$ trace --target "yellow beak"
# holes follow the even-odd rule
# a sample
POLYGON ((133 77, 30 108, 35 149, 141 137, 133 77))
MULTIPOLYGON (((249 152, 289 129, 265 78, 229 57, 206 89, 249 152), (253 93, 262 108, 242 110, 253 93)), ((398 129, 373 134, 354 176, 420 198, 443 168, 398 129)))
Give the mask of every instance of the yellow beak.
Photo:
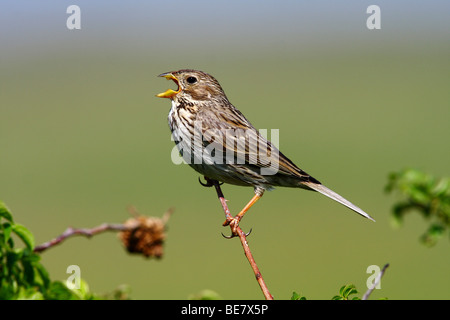
POLYGON ((156 96, 162 98, 171 98, 173 97, 181 91, 181 88, 179 84, 179 81, 172 73, 168 72, 169 73, 164 73, 158 76, 160 77, 164 77, 168 80, 172 80, 176 83, 178 87, 177 91, 171 90, 173 89, 168 89, 168 90, 162 93, 157 94, 156 96))

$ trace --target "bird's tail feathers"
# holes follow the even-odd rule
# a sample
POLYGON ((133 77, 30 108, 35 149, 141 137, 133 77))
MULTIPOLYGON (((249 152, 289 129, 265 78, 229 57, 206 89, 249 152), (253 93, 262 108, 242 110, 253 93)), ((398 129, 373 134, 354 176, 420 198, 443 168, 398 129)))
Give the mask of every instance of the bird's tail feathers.
POLYGON ((307 187, 324 195, 340 203, 359 214, 375 222, 375 221, 371 216, 355 205, 338 194, 321 184, 317 184, 312 182, 302 182, 302 184, 307 186, 307 187))

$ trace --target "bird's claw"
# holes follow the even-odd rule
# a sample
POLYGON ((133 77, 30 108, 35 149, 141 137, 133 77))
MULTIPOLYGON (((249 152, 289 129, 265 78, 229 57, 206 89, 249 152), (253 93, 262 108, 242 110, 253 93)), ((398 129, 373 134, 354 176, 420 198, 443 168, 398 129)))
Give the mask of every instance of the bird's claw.
POLYGON ((212 187, 213 185, 212 181, 205 177, 206 183, 204 183, 201 181, 201 177, 199 177, 198 180, 201 185, 205 187, 212 187))
POLYGON ((237 234, 232 234, 229 236, 224 235, 221 231, 221 235, 226 239, 231 239, 237 236, 237 234))
MULTIPOLYGON (((239 223, 240 219, 236 218, 232 218, 234 219, 227 219, 223 224, 223 226, 225 226, 229 225, 231 229, 232 232, 230 236, 227 236, 222 233, 221 233, 223 237, 227 239, 231 239, 239 235, 237 231, 237 230, 239 227, 239 223)), ((251 234, 252 230, 252 227, 248 233, 244 233, 244 236, 247 237, 251 234)))
MULTIPOLYGON (((237 233, 233 233, 229 236, 227 236, 222 233, 220 234, 226 239, 231 239, 237 236, 239 235, 237 233)), ((252 230, 252 228, 250 228, 249 232, 244 234, 246 236, 244 237, 248 237, 251 234, 252 230)))

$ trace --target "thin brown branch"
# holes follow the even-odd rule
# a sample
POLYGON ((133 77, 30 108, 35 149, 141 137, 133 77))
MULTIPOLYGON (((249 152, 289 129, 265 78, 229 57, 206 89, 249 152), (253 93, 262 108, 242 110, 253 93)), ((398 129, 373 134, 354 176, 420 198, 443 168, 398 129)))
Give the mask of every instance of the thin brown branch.
POLYGON ((131 229, 123 224, 112 224, 104 223, 96 227, 90 229, 86 228, 74 228, 70 227, 65 230, 62 234, 53 239, 38 246, 34 247, 34 252, 40 253, 62 242, 66 239, 73 236, 77 235, 81 235, 87 237, 91 237, 99 233, 107 231, 121 231, 131 229))
MULTIPOLYGON (((266 300, 273 300, 273 297, 270 293, 268 288, 254 259, 248 244, 247 240, 247 236, 238 225, 229 224, 232 231, 232 234, 236 233, 240 240, 246 256, 250 264, 255 275, 257 281, 263 293, 266 300)), ((218 181, 211 181, 215 188, 225 214, 227 220, 229 221, 233 219, 233 217, 231 214, 219 184, 218 181)))
POLYGON ((225 199, 219 183, 216 181, 211 182, 213 183, 217 193, 218 197, 220 201, 225 214, 227 220, 231 221, 233 218, 233 216, 231 214, 225 199))
POLYGON ((163 246, 166 236, 165 231, 168 220, 173 212, 173 208, 168 209, 164 214, 162 218, 142 215, 137 211, 135 207, 132 206, 127 209, 133 217, 128 219, 122 224, 115 224, 105 223, 93 228, 75 228, 69 227, 60 235, 55 238, 34 248, 34 252, 40 253, 62 242, 68 238, 77 235, 81 235, 87 237, 91 237, 97 234, 107 231, 118 231, 118 236, 127 251, 134 254, 141 254, 148 258, 150 257, 161 258, 163 254, 163 246))
POLYGON ((376 278, 374 282, 370 288, 366 291, 362 298, 362 300, 366 300, 368 299, 370 295, 377 286, 380 281, 386 270, 389 266, 389 264, 386 264, 379 273, 376 278))

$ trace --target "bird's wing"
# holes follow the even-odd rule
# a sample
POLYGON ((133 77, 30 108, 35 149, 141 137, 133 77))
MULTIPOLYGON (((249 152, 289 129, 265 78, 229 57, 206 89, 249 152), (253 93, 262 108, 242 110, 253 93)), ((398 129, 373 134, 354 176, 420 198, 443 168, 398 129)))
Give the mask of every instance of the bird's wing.
POLYGON ((321 183, 298 167, 284 155, 269 141, 256 130, 253 126, 243 115, 240 111, 233 107, 226 114, 222 114, 215 110, 211 110, 202 113, 199 119, 203 124, 202 130, 203 144, 204 148, 210 145, 210 149, 221 150, 221 154, 216 157, 225 163, 245 164, 261 169, 265 168, 270 175, 277 174, 282 175, 295 176, 301 181, 310 181, 316 183, 321 183), (273 168, 277 172, 271 172, 268 168, 273 168))

